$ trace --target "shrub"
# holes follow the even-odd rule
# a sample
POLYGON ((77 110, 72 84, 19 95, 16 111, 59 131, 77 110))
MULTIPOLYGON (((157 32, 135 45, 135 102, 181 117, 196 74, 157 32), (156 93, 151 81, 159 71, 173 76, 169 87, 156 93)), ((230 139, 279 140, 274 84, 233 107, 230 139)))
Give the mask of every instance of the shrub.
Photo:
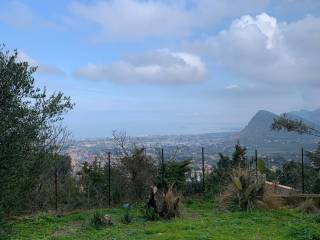
POLYGON ((163 201, 162 208, 160 212, 160 217, 168 219, 180 216, 180 211, 179 206, 181 197, 180 196, 177 192, 177 190, 175 184, 172 184, 169 189, 164 195, 163 201))
POLYGON ((9 235, 11 231, 11 225, 8 224, 0 214, 0 239, 9 239, 9 235))
POLYGON ((231 182, 226 186, 225 190, 221 195, 219 201, 223 208, 226 206, 232 210, 236 208, 243 210, 248 210, 256 207, 259 202, 261 203, 263 196, 265 177, 259 173, 258 174, 253 170, 241 168, 236 168, 238 169, 233 169, 231 176, 231 182))
POLYGON ((298 208, 301 212, 306 213, 318 213, 319 211, 319 210, 316 205, 313 199, 308 199, 303 202, 302 202, 298 208))
POLYGON ((97 229, 99 229, 103 227, 112 225, 112 220, 110 216, 109 215, 105 215, 100 211, 96 210, 98 211, 95 211, 91 219, 90 220, 90 225, 97 229))
MULTIPOLYGON (((151 192, 147 206, 147 211, 152 211, 149 209, 153 209, 154 212, 157 213, 160 218, 169 219, 174 218, 180 216, 180 205, 181 197, 179 193, 178 195, 176 184, 172 184, 166 192, 164 193, 160 191, 155 187, 151 188, 151 192)), ((153 214, 155 213, 149 212, 153 214)))
POLYGON ((124 204, 123 206, 125 210, 125 212, 122 217, 121 220, 122 223, 127 224, 131 223, 133 218, 133 217, 130 212, 131 207, 130 206, 129 204, 124 204))
POLYGON ((152 208, 147 208, 145 214, 145 216, 146 220, 151 221, 155 221, 159 220, 159 216, 157 212, 152 208))

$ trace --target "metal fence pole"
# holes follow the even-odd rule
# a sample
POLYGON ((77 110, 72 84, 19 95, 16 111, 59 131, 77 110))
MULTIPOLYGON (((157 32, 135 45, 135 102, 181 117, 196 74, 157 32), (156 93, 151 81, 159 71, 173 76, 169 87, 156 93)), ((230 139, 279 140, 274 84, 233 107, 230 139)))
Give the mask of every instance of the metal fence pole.
POLYGON ((109 187, 108 192, 108 204, 110 208, 111 205, 111 154, 112 153, 108 152, 108 183, 109 187))
POLYGON ((55 210, 57 214, 58 210, 58 170, 57 165, 57 161, 56 159, 55 166, 55 174, 54 172, 55 182, 54 180, 55 184, 55 210))
POLYGON ((204 158, 204 147, 202 147, 202 188, 204 194, 205 191, 205 173, 204 158))
POLYGON ((164 165, 164 151, 162 147, 161 150, 161 175, 162 187, 164 190, 164 174, 165 170, 164 165))
POLYGON ((305 190, 304 187, 304 150, 305 149, 301 148, 301 170, 302 184, 302 192, 303 194, 305 190))
POLYGON ((255 166, 256 174, 257 176, 258 168, 258 157, 257 148, 255 151, 255 166))

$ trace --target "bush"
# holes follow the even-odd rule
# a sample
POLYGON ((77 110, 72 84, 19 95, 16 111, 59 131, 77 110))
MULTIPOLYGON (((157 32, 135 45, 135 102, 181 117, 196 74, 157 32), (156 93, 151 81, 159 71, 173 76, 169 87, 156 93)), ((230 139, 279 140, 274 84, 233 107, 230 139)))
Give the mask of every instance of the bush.
POLYGON ((306 213, 319 213, 319 209, 317 208, 316 204, 313 199, 308 199, 303 202, 302 202, 298 208, 301 212, 306 213))
MULTIPOLYGON (((167 191, 163 193, 156 188, 158 187, 153 187, 152 186, 148 204, 147 205, 147 211, 152 211, 149 209, 153 209, 154 212, 157 213, 160 218, 169 219, 174 218, 180 216, 180 205, 181 197, 179 193, 178 195, 176 184, 172 184, 167 191)), ((149 212, 153 215, 155 213, 149 212)))
POLYGON ((160 212, 160 216, 167 219, 174 218, 180 216, 180 211, 179 206, 181 197, 178 195, 175 184, 174 186, 173 184, 165 194, 163 200, 162 209, 160 212))
POLYGON ((159 220, 159 216, 157 212, 152 208, 147 208, 145 214, 145 216, 146 220, 151 221, 155 221, 159 220))
POLYGON ((254 208, 262 201, 263 197, 265 177, 259 173, 258 174, 253 170, 241 168, 236 168, 238 169, 233 169, 231 176, 231 182, 225 187, 225 191, 221 195, 219 200, 220 206, 229 208, 233 210, 237 208, 241 210, 249 210, 254 208))
POLYGON ((131 223, 133 218, 129 212, 128 210, 127 212, 125 212, 121 219, 121 222, 125 224, 127 224, 131 223))
POLYGON ((122 217, 121 220, 122 223, 127 224, 131 223, 133 219, 133 217, 130 212, 131 207, 130 206, 129 204, 124 204, 123 207, 125 208, 125 212, 122 217))
POLYGON ((8 223, 4 221, 4 220, 0 215, 0 239, 6 240, 4 239, 9 239, 9 235, 11 231, 11 227, 8 223))
POLYGON ((97 229, 99 229, 101 228, 109 225, 110 226, 112 225, 112 221, 110 216, 106 215, 105 215, 100 211, 96 210, 98 211, 95 211, 91 219, 90 220, 90 225, 97 229))

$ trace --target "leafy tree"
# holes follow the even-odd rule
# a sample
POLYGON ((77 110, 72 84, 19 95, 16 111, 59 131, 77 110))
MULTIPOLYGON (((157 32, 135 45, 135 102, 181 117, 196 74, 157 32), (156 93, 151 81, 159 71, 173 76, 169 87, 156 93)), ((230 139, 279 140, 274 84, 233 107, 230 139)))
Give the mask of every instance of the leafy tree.
POLYGON ((9 212, 30 209, 33 203, 33 193, 40 181, 41 174, 50 167, 49 163, 52 159, 52 154, 57 148, 58 143, 61 138, 61 132, 59 129, 59 123, 63 118, 64 113, 73 108, 74 104, 72 103, 70 98, 65 96, 60 92, 48 95, 45 89, 42 90, 35 87, 35 82, 33 75, 36 70, 35 66, 31 68, 27 62, 19 62, 17 58, 17 50, 12 53, 4 51, 3 46, 0 50, 0 160, 0 190, 1 194, 0 203, 0 208, 8 214, 9 212))
POLYGON ((84 162, 81 170, 79 174, 81 177, 80 185, 81 184, 86 197, 87 202, 87 206, 99 206, 101 207, 108 203, 108 190, 109 186, 108 179, 108 173, 105 169, 105 166, 101 166, 101 161, 96 157, 92 163, 84 162))
POLYGON ((310 160, 315 167, 319 170, 320 168, 320 144, 319 144, 316 150, 308 152, 307 155, 310 160))
POLYGON ((232 156, 232 167, 243 167, 245 166, 246 156, 246 151, 247 151, 246 147, 242 147, 239 142, 235 145, 235 149, 232 156))
MULTIPOLYGON (((285 114, 284 114, 279 117, 275 119, 274 120, 272 124, 271 128, 275 130, 285 130, 291 132, 295 132, 301 134, 305 134, 314 136, 320 138, 320 130, 306 124, 301 120, 297 120, 289 119, 287 115, 285 114)), ((317 149, 313 151, 307 152, 307 156, 310 160, 313 165, 318 171, 317 177, 313 179, 313 183, 306 184, 307 188, 313 185, 312 190, 315 194, 316 193, 320 192, 320 171, 319 173, 320 167, 320 144, 319 142, 317 149)), ((311 176, 306 173, 304 174, 307 178, 311 176)), ((289 175, 286 177, 290 178, 287 180, 291 180, 289 175)))
POLYGON ((135 147, 131 152, 124 156, 120 158, 120 168, 126 178, 122 179, 126 182, 127 188, 127 192, 131 199, 135 201, 139 200, 143 200, 147 197, 149 193, 150 187, 153 183, 156 175, 156 167, 154 161, 152 157, 145 154, 144 148, 135 147))
POLYGON ((191 170, 190 164, 191 166, 191 160, 178 161, 172 160, 164 163, 164 176, 163 182, 164 180, 164 186, 162 186, 162 175, 161 170, 162 172, 162 166, 159 166, 159 173, 156 179, 156 184, 160 189, 163 187, 167 190, 172 184, 176 184, 178 188, 181 188, 185 183, 188 176, 188 172, 189 174, 191 170))
POLYGON ((319 137, 320 137, 320 132, 319 130, 305 124, 302 120, 290 119, 287 114, 283 114, 279 116, 280 117, 274 119, 272 124, 271 127, 274 130, 285 130, 289 132, 295 132, 301 134, 306 134, 313 135, 319 137))
MULTIPOLYGON (((217 170, 211 174, 214 175, 210 178, 214 181, 218 181, 218 188, 210 186, 211 189, 220 190, 222 190, 223 186, 230 182, 230 178, 232 171, 232 169, 237 168, 242 168, 245 166, 246 158, 246 148, 241 146, 239 142, 235 145, 234 149, 235 147, 231 160, 229 156, 226 156, 221 153, 219 154, 219 158, 220 158, 217 164, 217 170)), ((214 184, 216 183, 211 183, 214 184)))
MULTIPOLYGON (((289 161, 289 162, 284 163, 279 177, 279 182, 284 185, 290 186, 294 188, 299 189, 301 188, 301 164, 297 162, 293 161, 289 161)), ((318 188, 318 174, 316 170, 312 167, 308 165, 304 166, 305 176, 305 191, 308 193, 319 193, 318 188)))
MULTIPOLYGON (((295 132, 301 134, 305 134, 314 136, 320 138, 320 130, 313 127, 309 126, 306 124, 301 120, 289 119, 287 115, 283 114, 279 117, 274 119, 273 124, 272 122, 271 128, 274 130, 285 130, 289 132, 295 132)), ((308 152, 307 155, 316 168, 320 168, 320 142, 318 148, 314 151, 312 152, 308 152)))
POLYGON ((229 156, 224 156, 221 152, 219 155, 220 158, 217 164, 217 169, 221 174, 225 173, 229 174, 232 168, 243 167, 245 166, 246 158, 246 153, 247 149, 246 148, 241 146, 238 141, 238 143, 235 146, 234 152, 232 154, 232 159, 229 158, 229 156))

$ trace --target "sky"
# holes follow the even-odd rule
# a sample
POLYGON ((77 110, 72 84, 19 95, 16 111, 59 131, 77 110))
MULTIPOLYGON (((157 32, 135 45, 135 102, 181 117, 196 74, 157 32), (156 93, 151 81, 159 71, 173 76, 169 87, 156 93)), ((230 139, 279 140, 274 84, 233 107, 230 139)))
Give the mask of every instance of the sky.
POLYGON ((113 130, 124 130, 130 135, 183 134, 191 134, 239 130, 244 127, 253 115, 261 109, 279 113, 303 109, 313 110, 320 107, 320 1, 316 0, 115 0, 86 1, 45 0, 0 0, 0 40, 7 50, 18 49, 18 61, 27 61, 33 66, 39 66, 35 77, 37 86, 47 88, 48 92, 62 91, 76 103, 75 108, 65 116, 64 123, 70 130, 74 138, 97 138, 110 136, 113 130))

